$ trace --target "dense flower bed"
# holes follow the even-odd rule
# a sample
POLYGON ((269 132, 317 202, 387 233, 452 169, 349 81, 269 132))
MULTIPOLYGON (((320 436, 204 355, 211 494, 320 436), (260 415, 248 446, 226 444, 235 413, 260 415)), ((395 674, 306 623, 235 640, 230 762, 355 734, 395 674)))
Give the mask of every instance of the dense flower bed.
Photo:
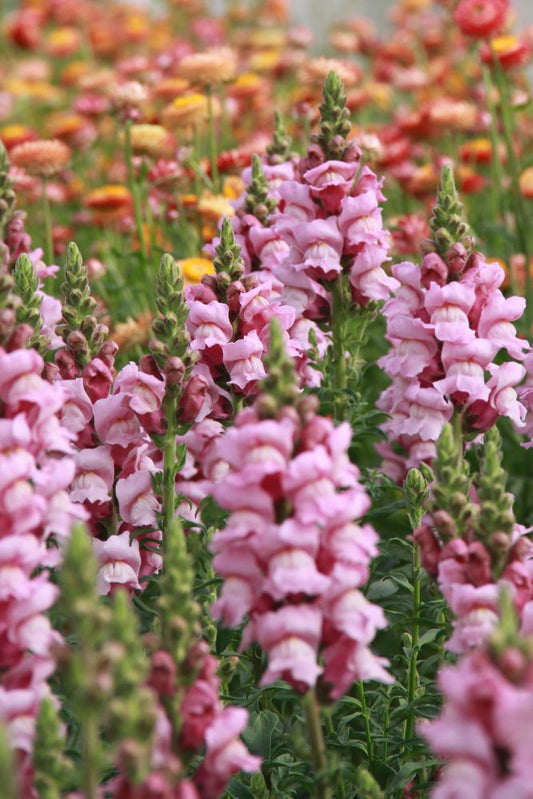
POLYGON ((153 10, 91 0, 26 0, 0 19, 5 50, 0 67, 0 771, 5 799, 74 797, 132 799, 420 797, 498 799, 532 796, 533 512, 529 462, 533 428, 533 386, 531 258, 532 140, 528 62, 533 36, 528 30, 513 35, 509 0, 403 0, 391 6, 389 33, 356 16, 331 29, 327 56, 315 53, 309 29, 293 26, 284 0, 230 4, 218 17, 199 0, 180 0, 153 10))

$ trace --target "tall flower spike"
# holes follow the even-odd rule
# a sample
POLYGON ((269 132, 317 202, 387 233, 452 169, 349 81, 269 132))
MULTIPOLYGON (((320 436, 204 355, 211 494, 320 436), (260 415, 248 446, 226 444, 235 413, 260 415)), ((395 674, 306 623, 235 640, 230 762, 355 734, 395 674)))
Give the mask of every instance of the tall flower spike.
POLYGON ((160 368, 164 369, 168 359, 175 357, 181 359, 185 358, 189 341, 189 337, 185 326, 188 314, 188 309, 183 296, 183 279, 176 262, 170 254, 164 254, 161 259, 158 273, 156 279, 156 304, 161 317, 154 320, 152 327, 153 337, 150 346, 152 353, 160 368))
POLYGON ((125 764, 128 777, 135 781, 142 781, 148 772, 150 764, 151 741, 157 713, 155 696, 150 689, 142 687, 148 674, 148 663, 138 635, 135 615, 127 595, 122 589, 116 593, 111 607, 102 603, 97 594, 97 564, 89 538, 82 527, 75 527, 72 533, 60 575, 61 593, 59 610, 77 639, 77 647, 64 647, 61 659, 63 683, 68 686, 71 702, 77 718, 81 720, 84 755, 82 762, 81 787, 84 795, 94 796, 103 770, 118 753, 119 746, 125 741, 134 741, 137 757, 125 764), (100 738, 106 739, 105 748, 100 738))
POLYGON ((287 353, 280 324, 278 319, 272 318, 270 325, 270 337, 268 353, 264 360, 269 375, 261 383, 261 392, 254 406, 259 418, 275 418, 279 410, 287 406, 293 405, 295 400, 299 393, 298 384, 293 360, 287 353))
POLYGON ((16 313, 20 304, 20 298, 14 293, 14 280, 12 274, 7 273, 0 273, 0 346, 4 346, 8 341, 16 325, 16 313))
POLYGON ((234 231, 230 219, 226 217, 222 220, 220 239, 218 246, 216 248, 216 256, 213 261, 217 276, 217 282, 226 284, 227 285, 240 279, 244 273, 244 261, 241 256, 241 249, 236 241, 234 231))
POLYGON ((267 147, 266 151, 268 156, 268 162, 273 165, 285 162, 291 158, 293 154, 291 150, 292 139, 285 126, 280 112, 276 110, 275 114, 274 129, 272 141, 267 147))
POLYGON ((455 244, 462 244, 468 252, 473 247, 473 238, 465 216, 464 207, 460 199, 455 185, 452 167, 447 163, 442 169, 440 186, 438 190, 436 203, 429 224, 433 234, 433 244, 438 254, 444 257, 451 246, 455 244))
POLYGON ((33 347, 43 354, 49 344, 48 337, 39 335, 43 324, 40 309, 42 297, 38 295, 39 280, 29 256, 22 253, 17 260, 14 272, 14 292, 21 298, 21 303, 17 310, 16 319, 18 324, 27 324, 33 329, 34 335, 28 340, 27 345, 33 347))
POLYGON ((160 581, 161 592, 158 603, 163 648, 170 653, 174 661, 179 667, 185 657, 193 636, 198 633, 199 606, 193 598, 193 589, 194 575, 190 557, 187 551, 185 538, 181 525, 175 518, 166 531, 164 571, 160 581))
POLYGON ((497 572, 500 565, 499 560, 507 561, 507 551, 511 544, 511 536, 515 528, 515 519, 512 507, 513 503, 513 497, 506 489, 506 474, 501 463, 501 438, 497 428, 493 427, 485 433, 480 469, 476 483, 476 487, 480 505, 480 511, 475 521, 475 528, 476 538, 482 541, 491 553, 493 562, 497 572))
POLYGON ((33 758, 35 787, 41 799, 57 799, 68 786, 74 770, 73 764, 64 754, 66 742, 58 712, 51 697, 45 696, 42 701, 39 714, 36 723, 33 758))
POLYGON ((106 732, 112 742, 135 742, 136 757, 132 758, 123 758, 123 767, 129 780, 134 784, 139 784, 144 780, 150 769, 150 760, 157 714, 157 701, 154 692, 145 686, 149 668, 149 663, 141 641, 136 617, 129 597, 126 591, 120 590, 115 593, 109 633, 109 637, 117 647, 121 647, 121 656, 114 665, 114 689, 106 714, 106 732))
POLYGON ((323 89, 323 101, 320 107, 320 133, 318 137, 318 142, 321 146, 327 159, 342 160, 344 154, 347 147, 346 139, 351 129, 350 114, 346 104, 347 99, 343 82, 338 73, 330 70, 326 78, 323 89))
POLYGON ((436 527, 444 540, 458 536, 464 536, 467 528, 471 522, 474 511, 474 507, 469 497, 471 484, 468 462, 463 458, 461 446, 454 435, 451 425, 445 424, 437 445, 437 454, 433 466, 435 478, 432 490, 431 512, 436 527))
POLYGON ((6 149, 0 140, 0 243, 4 238, 4 234, 12 214, 16 201, 16 195, 13 189, 13 184, 9 174, 9 161, 6 149))
POLYGON ((259 156, 255 153, 252 157, 252 177, 251 182, 246 193, 244 208, 246 212, 253 215, 264 225, 265 225, 269 216, 277 205, 278 201, 269 195, 268 185, 259 156))
POLYGON ((99 735, 99 726, 114 685, 110 678, 111 658, 102 653, 110 620, 110 609, 99 602, 96 585, 97 577, 97 566, 90 539, 82 525, 74 527, 66 551, 59 579, 61 592, 58 607, 59 612, 67 622, 69 631, 75 632, 78 645, 74 647, 65 646, 60 658, 60 675, 63 686, 67 688, 76 717, 81 720, 81 731, 84 753, 81 769, 81 788, 89 795, 94 795, 99 782, 102 768, 106 761, 103 743, 99 735))
POLYGON ((62 312, 63 322, 57 327, 57 331, 71 352, 77 363, 81 367, 85 366, 99 351, 109 331, 106 326, 98 322, 94 314, 96 307, 96 303, 91 294, 87 268, 84 264, 78 247, 75 242, 68 242, 67 253, 62 290, 64 294, 64 302, 62 312))

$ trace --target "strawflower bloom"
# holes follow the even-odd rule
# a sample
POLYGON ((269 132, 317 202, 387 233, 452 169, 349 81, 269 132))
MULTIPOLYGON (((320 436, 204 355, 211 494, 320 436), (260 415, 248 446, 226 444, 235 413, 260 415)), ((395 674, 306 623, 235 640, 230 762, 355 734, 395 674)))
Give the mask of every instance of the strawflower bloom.
POLYGON ((23 144, 18 145, 11 150, 10 155, 11 162, 14 166, 22 168, 30 174, 41 177, 48 178, 62 171, 67 165, 71 156, 71 150, 67 145, 57 139, 29 141, 23 144))

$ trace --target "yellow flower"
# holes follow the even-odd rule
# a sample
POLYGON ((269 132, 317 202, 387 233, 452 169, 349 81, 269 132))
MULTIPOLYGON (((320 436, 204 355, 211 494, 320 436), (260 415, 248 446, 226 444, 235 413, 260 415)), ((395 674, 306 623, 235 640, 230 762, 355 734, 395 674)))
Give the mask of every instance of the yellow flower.
POLYGON ((163 112, 162 116, 165 127, 173 129, 186 126, 194 126, 203 122, 207 119, 208 109, 208 103, 206 95, 196 93, 175 98, 172 103, 166 106, 163 112))
POLYGON ((223 193, 225 197, 231 200, 237 199, 242 193, 245 187, 244 183, 241 177, 237 175, 229 175, 225 177, 223 188, 223 193))
POLYGON ((168 153, 172 144, 172 137, 164 126, 155 124, 133 124, 130 131, 131 137, 131 145, 134 153, 149 155, 155 157, 161 157, 168 153))
POLYGON ((203 276, 207 274, 214 274, 215 270, 212 262, 208 259, 200 257, 191 257, 177 261, 178 266, 186 283, 200 283, 203 276))
POLYGON ((220 194, 216 195, 206 192, 200 196, 197 205, 197 209, 202 218, 206 222, 217 222, 222 216, 231 217, 235 215, 235 211, 229 200, 226 196, 220 194))
POLYGON ((533 167, 529 167, 524 170, 520 176, 519 182, 521 193, 525 198, 533 199, 533 167))
POLYGON ((126 207, 131 204, 131 194, 125 186, 118 184, 108 184, 90 191, 85 200, 85 205, 96 210, 114 210, 126 207))
POLYGON ((281 58, 281 51, 277 49, 265 49, 252 54, 248 64, 252 71, 263 72, 269 72, 274 70, 279 66, 281 58))

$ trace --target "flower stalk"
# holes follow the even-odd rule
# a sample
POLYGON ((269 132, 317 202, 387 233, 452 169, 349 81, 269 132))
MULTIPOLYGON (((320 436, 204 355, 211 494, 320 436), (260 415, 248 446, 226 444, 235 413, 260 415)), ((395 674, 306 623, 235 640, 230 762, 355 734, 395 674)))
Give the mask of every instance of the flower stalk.
POLYGON ((315 691, 314 689, 310 689, 304 697, 303 702, 310 743, 313 766, 317 780, 317 795, 318 799, 334 799, 329 784, 326 752, 321 723, 320 710, 315 691))

